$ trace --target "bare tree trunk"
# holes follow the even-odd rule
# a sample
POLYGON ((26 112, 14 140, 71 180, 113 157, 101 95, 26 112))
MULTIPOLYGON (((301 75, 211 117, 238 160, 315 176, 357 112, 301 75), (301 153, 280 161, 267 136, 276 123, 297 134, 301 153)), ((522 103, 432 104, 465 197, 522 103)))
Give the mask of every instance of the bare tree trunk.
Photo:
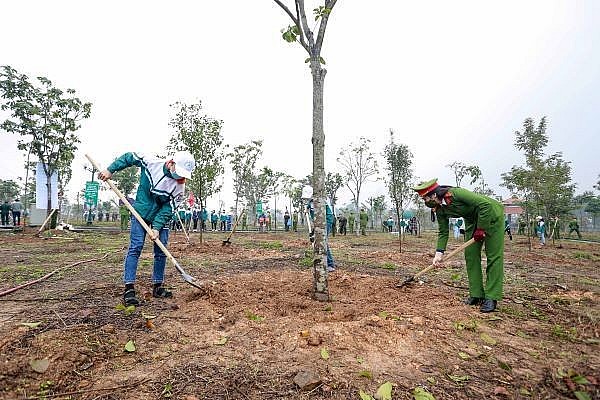
POLYGON ((313 197, 315 212, 315 221, 313 273, 314 277, 313 282, 313 295, 316 300, 323 301, 329 301, 327 266, 327 257, 326 253, 327 245, 326 224, 324 211, 325 209, 324 142, 325 138, 323 124, 323 88, 326 71, 321 68, 319 59, 316 57, 311 57, 311 71, 313 79, 313 134, 312 138, 313 150, 313 180, 314 192, 313 197))

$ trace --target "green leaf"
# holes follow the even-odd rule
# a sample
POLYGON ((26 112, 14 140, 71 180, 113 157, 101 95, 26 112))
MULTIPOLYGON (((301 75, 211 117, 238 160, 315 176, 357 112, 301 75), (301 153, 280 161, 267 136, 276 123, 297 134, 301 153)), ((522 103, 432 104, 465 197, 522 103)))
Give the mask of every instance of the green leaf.
POLYGON ((309 57, 305 59, 305 63, 309 63, 310 61, 310 57, 309 57))
POLYGON ((579 391, 572 392, 578 400, 591 400, 591 399, 590 395, 587 392, 579 391))
POLYGON ((577 375, 572 378, 572 379, 575 383, 584 385, 590 383, 585 377, 580 375, 577 375))
POLYGON ((300 31, 297 25, 293 25, 291 28, 291 32, 295 35, 300 35, 300 31))
POLYGON ((362 400, 374 400, 372 396, 368 394, 361 389, 360 391, 359 389, 359 395, 361 399, 362 400))
POLYGON ((467 353, 463 352, 458 352, 459 357, 464 360, 466 360, 470 358, 470 357, 467 353))
POLYGON ((435 400, 435 397, 430 393, 426 390, 420 387, 416 387, 413 391, 412 393, 415 400, 435 400))
POLYGON ((135 352, 136 350, 136 348, 134 342, 131 340, 129 340, 124 347, 125 351, 130 352, 135 352))
POLYGON ((363 370, 359 372, 359 376, 367 378, 372 380, 373 379, 372 372, 368 370, 363 370))
POLYGON ((120 303, 115 306, 115 309, 121 311, 121 310, 125 310, 125 308, 126 308, 124 304, 120 303))
POLYGON ((332 310, 332 306, 333 305, 329 304, 324 308, 324 311, 331 312, 332 310))
POLYGON ((35 372, 42 373, 43 373, 48 369, 49 365, 49 360, 47 359, 43 359, 39 360, 35 359, 29 362, 29 364, 35 372))
POLYGON ((19 324, 27 327, 30 328, 35 328, 39 326, 42 322, 23 322, 19 324))
POLYGON ((134 305, 130 305, 125 308, 124 313, 126 316, 130 315, 134 312, 135 312, 136 307, 134 305))
POLYGON ((488 335, 487 333, 483 332, 482 334, 481 332, 480 338, 485 342, 491 345, 493 345, 497 344, 497 340, 488 335))
POLYGON ((320 351, 320 356, 321 354, 322 359, 327 360, 331 357, 330 356, 328 350, 326 348, 322 348, 320 351))
POLYGON ((219 337, 221 338, 213 343, 216 345, 225 345, 227 343, 228 339, 226 336, 222 336, 223 337, 219 337))
POLYGON ((319 60, 321 64, 325 65, 326 63, 323 57, 319 57, 319 60))
POLYGON ((374 397, 378 400, 391 400, 392 398, 392 384, 388 381, 381 385, 378 389, 374 397))
POLYGON ((430 384, 434 384, 436 383, 436 379, 433 377, 428 377, 427 380, 430 384))

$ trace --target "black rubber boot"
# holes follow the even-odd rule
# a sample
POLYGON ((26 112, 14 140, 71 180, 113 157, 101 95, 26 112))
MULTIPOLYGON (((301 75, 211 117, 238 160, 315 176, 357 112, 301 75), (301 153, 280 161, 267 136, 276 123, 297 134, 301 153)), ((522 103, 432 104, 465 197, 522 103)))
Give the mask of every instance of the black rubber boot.
POLYGON ((496 308, 497 304, 496 300, 489 299, 485 299, 481 304, 480 308, 480 312, 485 313, 493 312, 496 308))
POLYGON ((127 286, 123 296, 123 301, 125 306, 129 306, 133 305, 134 306, 138 306, 140 303, 136 296, 135 288, 132 287, 128 288, 127 286))
POLYGON ((475 297, 467 297, 463 302, 464 304, 469 305, 479 305, 482 303, 484 299, 475 297))
POLYGON ((162 286, 162 283, 158 283, 153 285, 153 297, 158 298, 171 298, 173 297, 172 292, 166 289, 162 286))

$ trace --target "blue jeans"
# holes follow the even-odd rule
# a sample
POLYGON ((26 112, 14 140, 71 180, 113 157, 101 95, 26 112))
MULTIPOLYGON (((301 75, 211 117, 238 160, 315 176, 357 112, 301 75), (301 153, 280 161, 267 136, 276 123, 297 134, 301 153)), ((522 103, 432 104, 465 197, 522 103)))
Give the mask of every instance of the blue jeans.
POLYGON ((334 260, 328 242, 329 234, 332 228, 332 224, 327 223, 326 226, 326 236, 327 244, 326 249, 327 263, 327 267, 330 268, 335 268, 334 260))
MULTIPOLYGON (((133 284, 135 281, 139 258, 143 248, 146 235, 146 232, 136 218, 131 218, 130 243, 125 260, 124 267, 124 284, 133 284)), ((152 283, 162 283, 164 280, 164 274, 166 262, 166 256, 158 246, 154 243, 154 265, 152 279, 152 283)), ((169 231, 168 227, 164 227, 159 232, 160 241, 166 246, 168 242, 169 231)))
POLYGON ((16 226, 20 225, 20 223, 21 211, 12 211, 13 219, 13 225, 16 226))

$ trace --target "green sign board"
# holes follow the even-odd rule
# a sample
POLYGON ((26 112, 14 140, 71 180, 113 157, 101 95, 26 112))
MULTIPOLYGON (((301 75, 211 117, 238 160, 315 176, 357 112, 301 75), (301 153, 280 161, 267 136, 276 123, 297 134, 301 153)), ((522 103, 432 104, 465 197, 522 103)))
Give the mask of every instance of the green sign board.
POLYGON ((96 205, 98 200, 98 192, 100 184, 99 182, 95 181, 88 181, 86 182, 85 191, 85 203, 91 206, 96 205))

